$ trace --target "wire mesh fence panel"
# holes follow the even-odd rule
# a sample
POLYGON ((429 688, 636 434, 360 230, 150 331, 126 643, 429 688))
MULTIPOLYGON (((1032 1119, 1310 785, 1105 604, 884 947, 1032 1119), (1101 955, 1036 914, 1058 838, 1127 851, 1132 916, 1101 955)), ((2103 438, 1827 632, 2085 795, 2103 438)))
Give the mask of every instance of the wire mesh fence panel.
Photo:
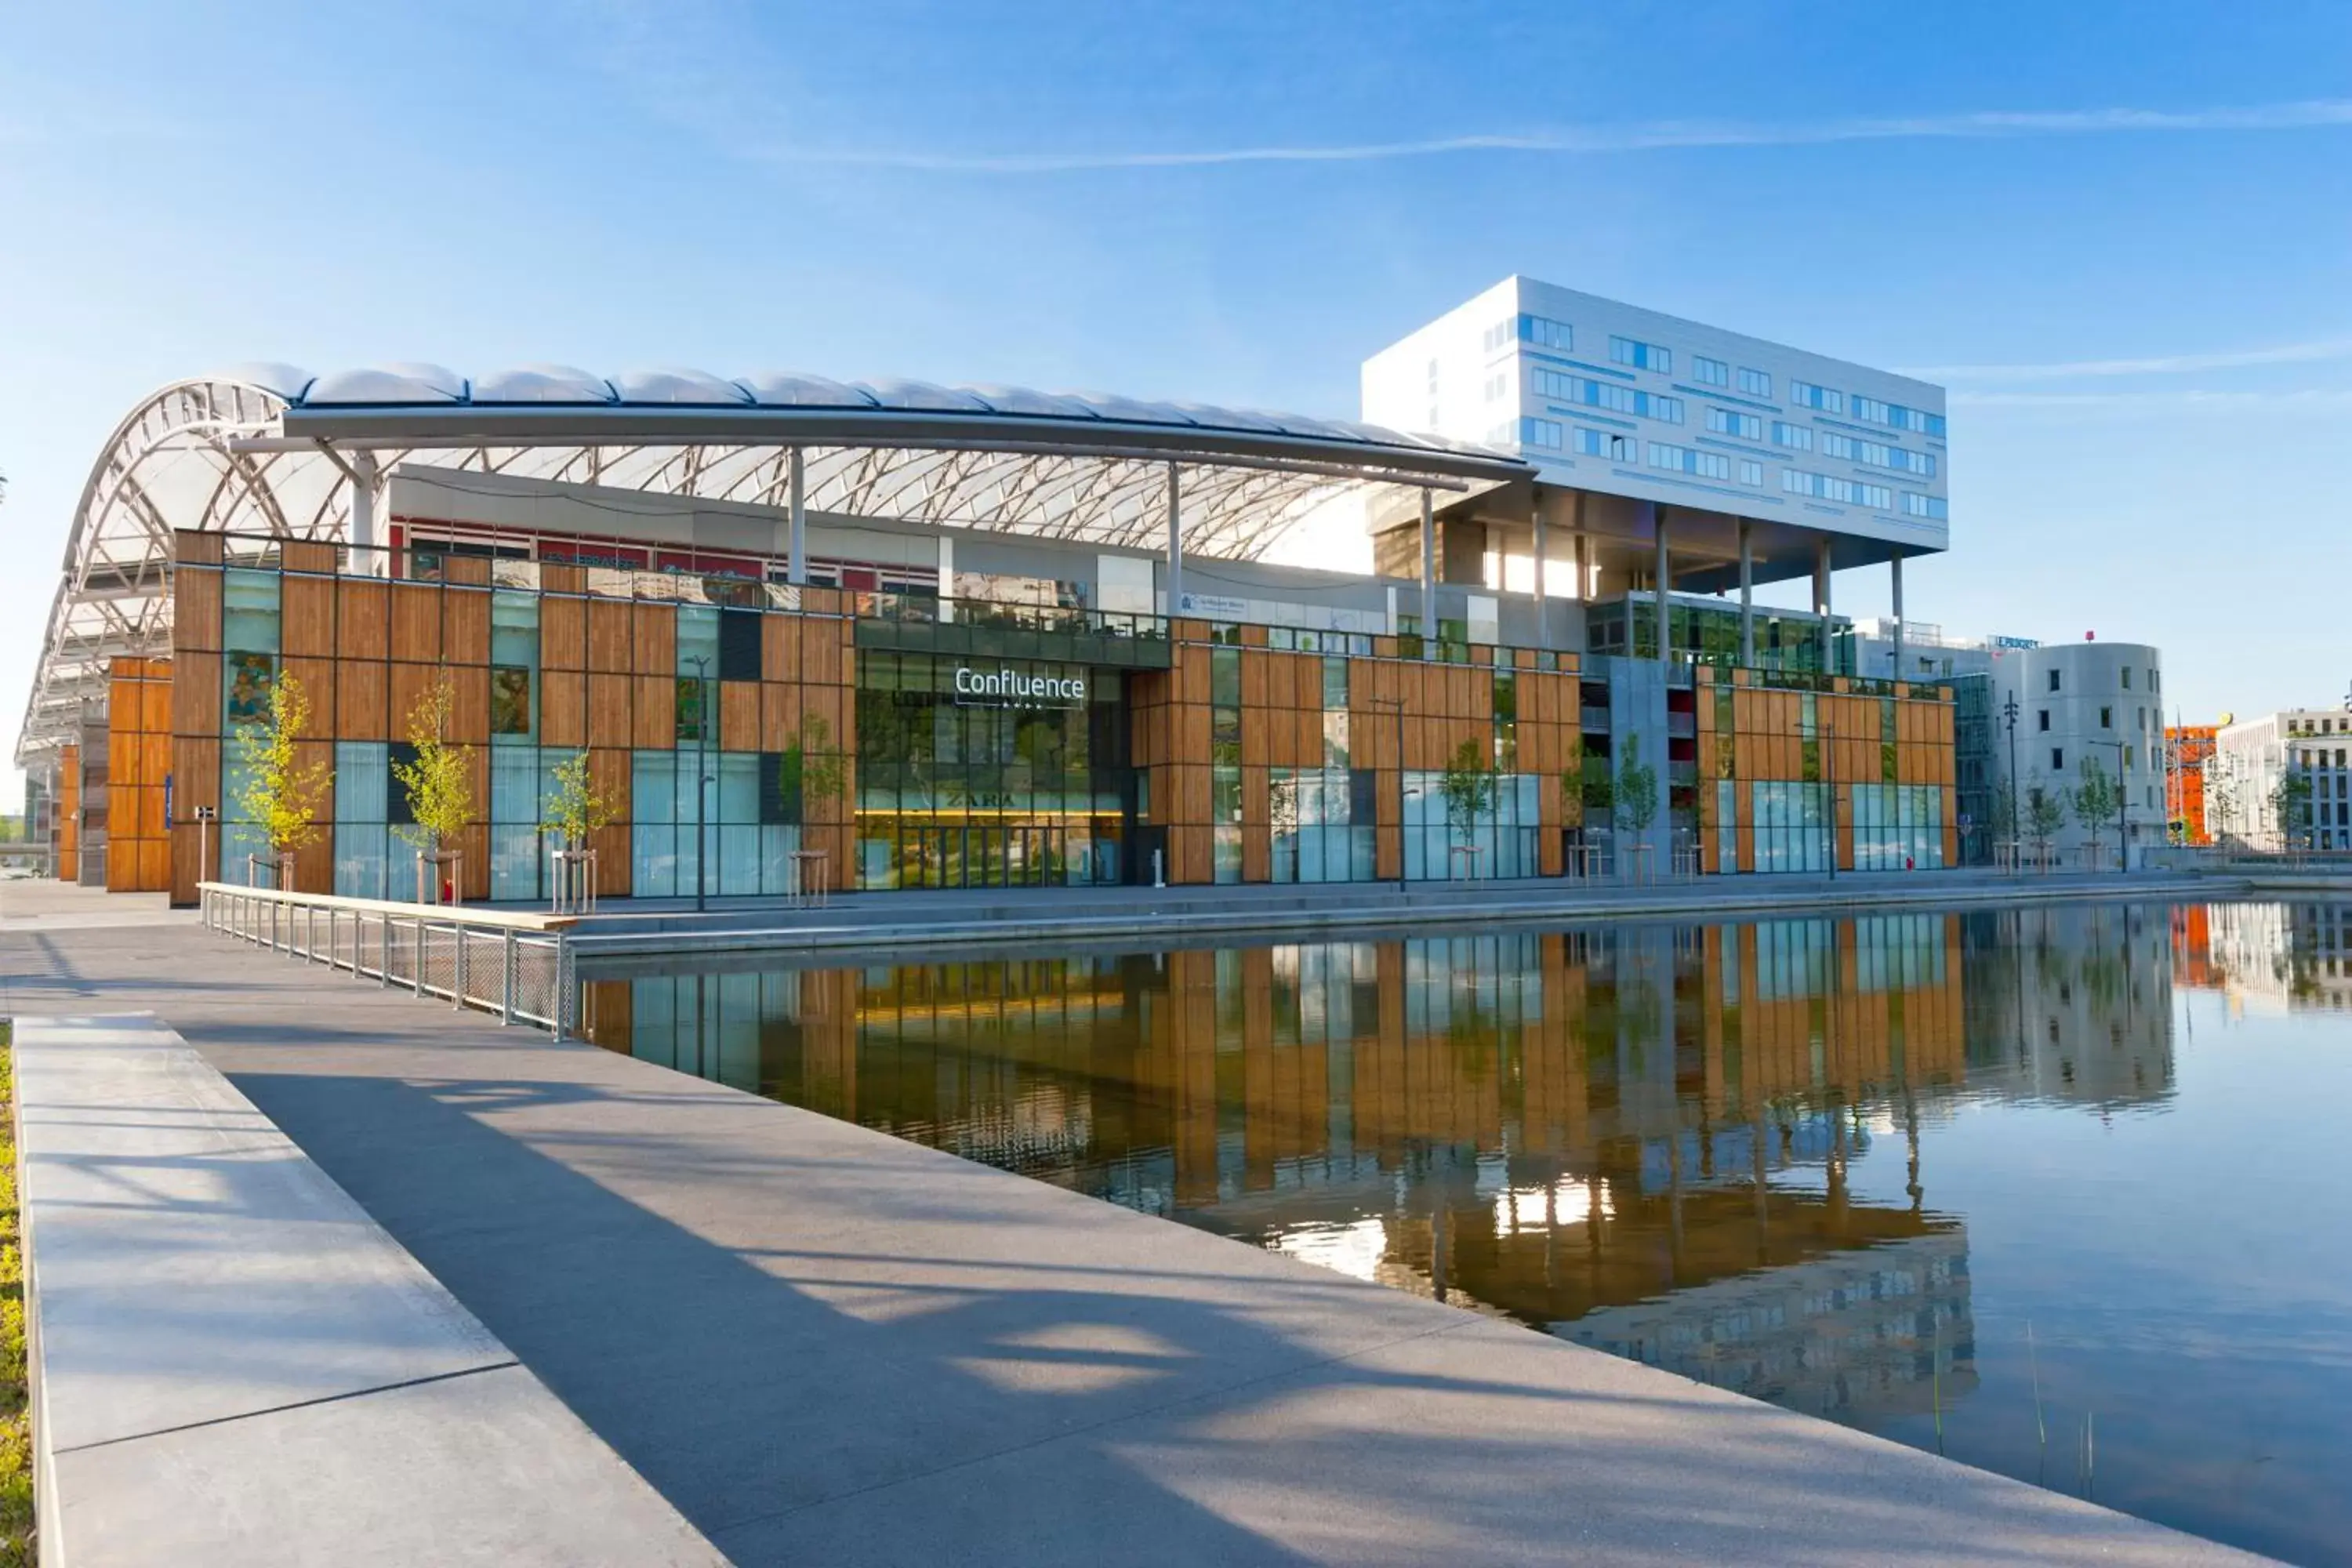
POLYGON ((456 978, 457 951, 456 933, 449 927, 428 924, 424 928, 422 963, 423 988, 428 993, 452 994, 456 978))

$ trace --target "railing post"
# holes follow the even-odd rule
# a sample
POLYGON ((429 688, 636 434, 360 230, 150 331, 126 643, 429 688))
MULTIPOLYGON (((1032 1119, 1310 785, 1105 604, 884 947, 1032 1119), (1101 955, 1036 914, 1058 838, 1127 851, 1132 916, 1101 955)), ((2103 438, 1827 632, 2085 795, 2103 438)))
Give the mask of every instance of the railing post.
POLYGON ((571 957, 566 932, 560 929, 553 934, 555 942, 553 995, 551 1000, 551 1022, 553 1043, 563 1043, 569 1037, 572 1019, 571 957))
POLYGON ((512 1024, 514 995, 517 976, 517 947, 515 931, 509 926, 504 932, 502 946, 502 977, 499 1013, 499 1023, 503 1026, 512 1024))
POLYGON ((452 926, 454 945, 452 997, 454 1009, 462 1011, 465 1005, 467 959, 467 945, 465 926, 460 922, 453 921, 452 926))
POLYGON ((415 918, 415 948, 413 965, 414 994, 420 999, 425 994, 425 946, 426 939, 425 917, 420 915, 415 918))
POLYGON ((387 913, 381 913, 380 918, 380 956, 379 973, 380 988, 388 988, 391 980, 390 968, 390 960, 392 950, 392 917, 387 913))

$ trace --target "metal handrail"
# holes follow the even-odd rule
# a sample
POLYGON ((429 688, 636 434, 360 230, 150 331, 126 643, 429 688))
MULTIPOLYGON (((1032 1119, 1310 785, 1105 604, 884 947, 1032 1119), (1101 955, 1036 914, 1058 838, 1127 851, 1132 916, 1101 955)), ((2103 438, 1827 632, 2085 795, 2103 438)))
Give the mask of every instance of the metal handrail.
POLYGON ((205 881, 198 885, 201 921, 205 928, 303 960, 407 989, 417 997, 444 997, 458 1011, 470 1007, 497 1015, 501 1025, 520 1021, 548 1027, 559 1042, 575 1033, 578 990, 568 917, 312 894, 205 881))

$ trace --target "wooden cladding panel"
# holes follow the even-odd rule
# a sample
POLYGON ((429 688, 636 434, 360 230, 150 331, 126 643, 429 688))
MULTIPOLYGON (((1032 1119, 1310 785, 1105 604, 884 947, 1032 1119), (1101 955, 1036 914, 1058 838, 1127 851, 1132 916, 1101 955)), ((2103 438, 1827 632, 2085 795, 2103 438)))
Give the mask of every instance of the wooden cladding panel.
POLYGON ((174 650, 217 651, 222 647, 224 575, 218 571, 193 568, 173 573, 173 646, 174 650))
POLYGON ((386 724, 389 739, 401 740, 408 737, 415 718, 442 674, 437 666, 411 663, 393 663, 387 667, 389 680, 386 724))
POLYGON ((719 682, 719 743, 723 749, 737 751, 761 751, 761 686, 757 681, 724 680, 719 682))
POLYGON ((289 657, 328 658, 334 652, 335 584, 331 578, 287 575, 280 577, 280 649, 289 657))
POLYGON ((632 669, 632 630, 631 605, 625 602, 592 599, 586 602, 587 618, 587 668, 595 672, 627 673, 632 669))
POLYGON ((344 660, 383 660, 389 655, 389 584, 341 578, 335 584, 337 603, 335 651, 344 660))
POLYGON ((391 737, 388 712, 388 668, 383 662, 345 659, 336 661, 336 733, 342 738, 358 741, 385 741, 391 737))
POLYGON ((797 680, 801 667, 797 618, 786 616, 771 615, 761 616, 761 678, 768 682, 786 682, 797 680))
POLYGON ((675 605, 656 603, 635 603, 632 607, 632 630, 633 670, 641 676, 675 675, 677 668, 676 644, 677 611, 675 605))
POLYGON ((586 587, 586 569, 575 564, 542 562, 540 566, 540 578, 542 591, 548 594, 575 595, 584 594, 586 587))
POLYGON ((639 749, 669 749, 676 744, 677 730, 677 678, 673 675, 645 675, 633 678, 634 711, 630 743, 639 749))
POLYGON ((179 530, 174 531, 173 545, 173 558, 178 563, 220 565, 224 558, 224 538, 220 533, 195 530, 179 530))
POLYGON ((287 541, 281 546, 281 564, 288 573, 331 574, 337 571, 339 548, 334 542, 315 541, 287 541))
POLYGON ((310 716, 299 735, 305 739, 330 739, 339 733, 336 722, 335 664, 330 658, 287 658, 282 660, 283 674, 298 684, 310 707, 310 716))
POLYGON ((617 674, 591 673, 587 678, 587 744, 593 748, 626 748, 632 744, 630 678, 617 674))
POLYGON ((539 603, 541 628, 541 663, 542 669, 581 670, 587 668, 587 600, 543 595, 539 603))
POLYGON ((443 660, 450 664, 486 665, 489 662, 491 595, 486 591, 454 588, 446 591, 443 599, 443 660))
POLYGON ((763 682, 759 687, 761 705, 761 750, 782 752, 797 742, 802 717, 800 688, 792 684, 763 682))
POLYGON ((487 745, 488 739, 488 681, 487 669, 480 666, 451 666, 444 668, 444 677, 449 684, 451 698, 447 738, 450 742, 473 745, 487 745))
POLYGON ((172 731, 183 735, 218 735, 224 719, 220 688, 222 658, 216 653, 175 652, 172 689, 172 731))
POLYGON ((390 658, 394 660, 423 664, 438 662, 442 658, 441 590, 438 585, 397 582, 391 585, 392 597, 390 658))
POLYGON ((586 710, 588 677, 574 668, 541 670, 540 678, 540 739, 543 745, 577 749, 588 742, 586 710))

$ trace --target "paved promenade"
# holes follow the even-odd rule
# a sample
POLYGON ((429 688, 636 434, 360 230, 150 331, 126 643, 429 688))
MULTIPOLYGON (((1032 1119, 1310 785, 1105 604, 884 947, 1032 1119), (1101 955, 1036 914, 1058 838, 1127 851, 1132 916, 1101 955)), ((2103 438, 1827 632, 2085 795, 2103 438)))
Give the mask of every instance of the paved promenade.
POLYGON ((64 924, 89 897, 0 883, 0 1005, 21 1015, 153 1009, 223 1071, 626 1461, 738 1563, 856 1564, 1738 1563, 2155 1564, 2251 1561, 2189 1537, 1592 1352, 607 1053, 496 1026, 213 938, 182 921, 64 924))

